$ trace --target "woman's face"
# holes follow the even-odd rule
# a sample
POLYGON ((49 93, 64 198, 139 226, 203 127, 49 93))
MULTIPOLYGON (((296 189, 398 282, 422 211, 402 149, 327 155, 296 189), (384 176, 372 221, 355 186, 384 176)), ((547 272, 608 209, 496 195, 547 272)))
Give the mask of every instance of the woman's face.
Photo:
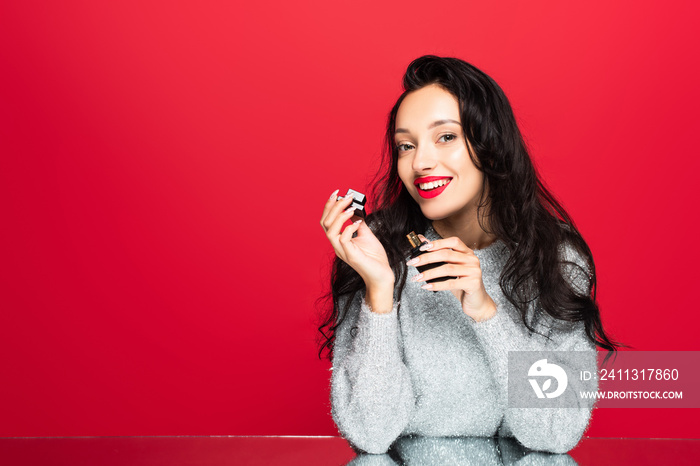
POLYGON ((426 218, 434 221, 454 216, 475 217, 483 186, 483 175, 472 162, 463 133, 460 119, 458 101, 452 94, 437 85, 433 84, 412 92, 405 97, 398 110, 396 121, 395 142, 398 149, 398 174, 412 197, 417 202, 426 218))

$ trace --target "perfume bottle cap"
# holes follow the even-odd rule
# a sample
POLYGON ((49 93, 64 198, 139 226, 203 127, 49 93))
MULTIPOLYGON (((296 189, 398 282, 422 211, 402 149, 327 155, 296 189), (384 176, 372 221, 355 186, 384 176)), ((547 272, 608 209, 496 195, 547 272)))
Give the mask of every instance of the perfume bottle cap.
POLYGON ((353 197, 353 201, 351 207, 355 208, 354 215, 364 218, 366 213, 365 210, 366 196, 361 193, 351 189, 348 189, 348 192, 343 196, 339 196, 338 199, 339 200, 343 199, 344 197, 351 196, 353 197))
POLYGON ((406 235, 409 241, 413 248, 415 248, 421 245, 423 243, 415 233, 416 232, 412 231, 407 235, 406 235))

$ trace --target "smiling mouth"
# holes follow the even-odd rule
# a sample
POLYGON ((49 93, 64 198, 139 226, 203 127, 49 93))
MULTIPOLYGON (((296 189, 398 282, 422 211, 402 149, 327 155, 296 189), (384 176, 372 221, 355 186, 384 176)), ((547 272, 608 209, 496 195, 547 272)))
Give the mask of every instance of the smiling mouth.
POLYGON ((452 178, 450 177, 423 177, 415 180, 414 182, 419 196, 425 199, 430 199, 435 198, 441 194, 451 182, 452 178))
POLYGON ((428 191, 443 187, 450 183, 453 177, 445 176, 426 176, 415 179, 414 184, 418 189, 424 191, 428 191))
POLYGON ((419 189, 424 191, 428 191, 439 188, 448 184, 452 180, 449 178, 444 178, 439 180, 415 184, 419 189))

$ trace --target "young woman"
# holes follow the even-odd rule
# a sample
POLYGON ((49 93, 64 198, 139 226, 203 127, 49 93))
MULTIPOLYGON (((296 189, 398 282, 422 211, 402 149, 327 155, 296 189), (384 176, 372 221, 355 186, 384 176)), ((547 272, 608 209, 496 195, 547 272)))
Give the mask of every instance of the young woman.
MULTIPOLYGON (((403 77, 404 92, 391 110, 386 137, 386 155, 378 184, 371 198, 377 200, 376 210, 364 220, 354 218, 349 197, 338 201, 336 190, 326 204, 320 221, 336 253, 331 282, 332 303, 320 329, 334 361, 331 385, 332 414, 341 432, 357 450, 382 454, 401 435, 514 437, 527 448, 562 453, 575 447, 589 423, 592 404, 574 399, 575 408, 512 408, 507 401, 508 352, 540 350, 578 351, 577 360, 591 372, 596 370, 596 345, 614 352, 616 345, 603 331, 595 295, 595 269, 591 252, 567 213, 538 179, 505 94, 489 76, 460 59, 425 56, 412 61, 403 77), (412 231, 421 234, 427 252, 409 261, 411 246, 405 236, 412 231), (415 267, 440 263, 420 274, 415 267)), ((577 380, 568 381, 575 389, 577 380)))

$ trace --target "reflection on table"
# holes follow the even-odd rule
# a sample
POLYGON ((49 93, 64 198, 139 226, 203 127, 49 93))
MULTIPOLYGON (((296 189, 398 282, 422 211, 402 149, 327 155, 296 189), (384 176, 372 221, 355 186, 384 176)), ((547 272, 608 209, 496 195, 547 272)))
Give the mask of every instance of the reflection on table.
POLYGON ((514 439, 506 438, 450 438, 428 437, 405 437, 398 439, 387 454, 379 455, 360 454, 347 464, 351 466, 439 465, 473 465, 478 466, 501 465, 574 466, 578 464, 569 454, 553 454, 528 450, 523 447, 514 439))

